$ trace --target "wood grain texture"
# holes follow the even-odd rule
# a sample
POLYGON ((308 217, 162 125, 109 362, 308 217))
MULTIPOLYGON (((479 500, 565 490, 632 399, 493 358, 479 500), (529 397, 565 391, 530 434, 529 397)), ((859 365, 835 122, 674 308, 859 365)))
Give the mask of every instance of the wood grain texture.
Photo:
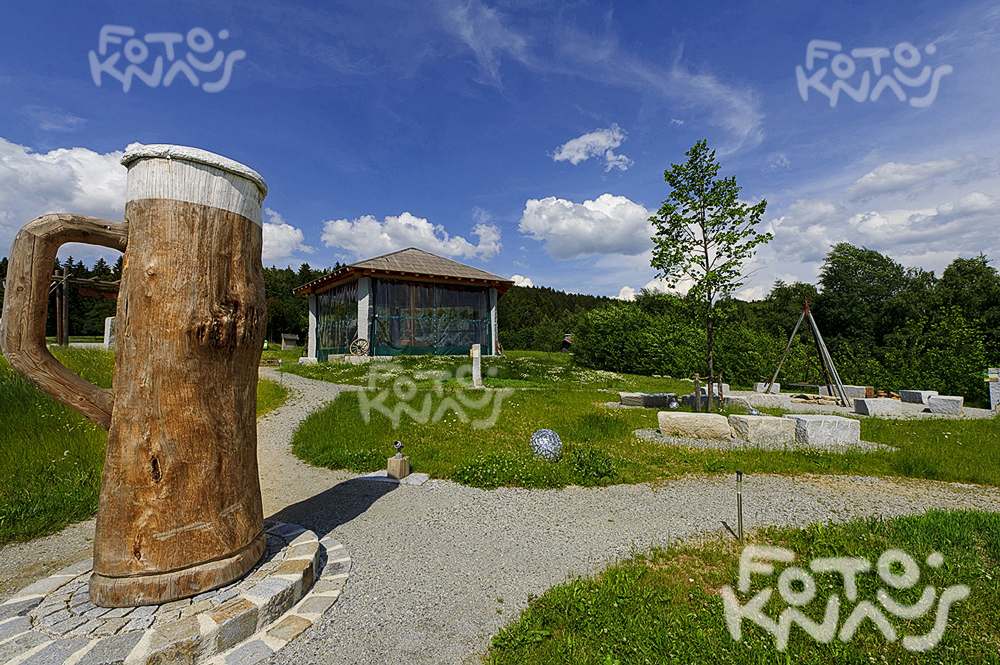
POLYGON ((96 605, 104 607, 123 607, 160 604, 199 594, 225 585, 241 577, 251 570, 264 553, 266 545, 266 536, 261 532, 248 546, 234 555, 171 573, 119 578, 109 578, 94 572, 89 581, 89 596, 96 605))
POLYGON ((8 361, 15 370, 50 396, 80 413, 105 429, 109 428, 112 416, 114 400, 112 391, 96 387, 68 370, 51 355, 46 345, 45 326, 51 274, 59 247, 66 242, 80 242, 125 251, 129 233, 129 224, 70 214, 54 214, 40 217, 30 222, 19 231, 11 247, 2 317, 0 321, 0 344, 8 361))
MULTIPOLYGON (((163 199, 148 199, 128 202, 125 215, 130 226, 115 324, 115 404, 109 436, 97 518, 92 599, 120 605, 152 597, 150 589, 163 587, 162 575, 174 572, 180 581, 190 569, 242 553, 262 532, 263 522, 256 454, 256 375, 265 331, 266 315, 261 259, 262 228, 242 215, 207 206, 163 199)), ((226 568, 233 576, 217 578, 219 586, 239 577, 247 568, 239 564, 226 568)))

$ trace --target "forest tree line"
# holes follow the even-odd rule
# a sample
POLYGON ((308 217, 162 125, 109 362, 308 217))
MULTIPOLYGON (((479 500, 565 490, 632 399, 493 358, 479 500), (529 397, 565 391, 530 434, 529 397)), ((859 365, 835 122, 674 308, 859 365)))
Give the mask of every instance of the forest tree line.
MULTIPOLYGON (((723 317, 718 330, 718 371, 728 384, 744 386, 771 376, 807 300, 844 382, 886 389, 928 389, 965 396, 973 404, 986 404, 983 370, 1000 365, 1000 275, 985 255, 956 259, 940 274, 905 266, 873 250, 840 243, 827 253, 817 284, 776 282, 765 298, 750 302, 731 299, 718 304, 723 317)), ((704 331, 695 302, 675 295, 644 291, 631 302, 606 297, 565 293, 547 287, 512 287, 498 302, 499 339, 505 349, 558 351, 565 334, 573 332, 575 359, 586 366, 625 372, 682 377, 704 372, 704 331)), ((303 262, 298 269, 270 267, 263 269, 267 302, 267 339, 277 342, 283 333, 295 333, 304 344, 308 330, 308 298, 292 294, 293 289, 335 269, 316 269, 303 262)), ((71 285, 69 303, 70 335, 103 335, 105 317, 115 315, 116 300, 84 297, 71 285)), ((787 384, 823 382, 814 344, 803 325, 778 379, 787 384)), ((53 266, 78 278, 115 281, 121 278, 122 259, 111 265, 101 258, 90 267, 69 257, 53 266)), ((47 334, 55 336, 55 296, 50 297, 47 334)), ((8 258, 0 259, 0 278, 6 278, 8 258)))
MULTIPOLYGON (((340 267, 341 263, 336 263, 333 268, 315 269, 303 262, 298 269, 270 267, 264 268, 265 296, 268 310, 266 336, 271 342, 280 342, 282 333, 298 334, 301 345, 305 341, 308 331, 308 297, 293 295, 292 290, 340 267)), ((105 318, 115 315, 117 301, 113 299, 88 297, 80 294, 78 286, 70 285, 68 304, 70 336, 103 336, 105 318)), ((114 265, 110 265, 101 257, 90 267, 70 256, 63 260, 56 259, 53 271, 66 270, 73 278, 115 282, 121 279, 123 259, 120 255, 114 265)), ((50 294, 46 324, 46 335, 52 337, 56 335, 55 293, 54 289, 50 294)), ((2 299, 9 261, 6 256, 0 259, 0 299, 2 299)))
MULTIPOLYGON (((722 319, 717 333, 716 370, 732 386, 750 387, 753 382, 770 378, 807 301, 843 382, 888 390, 913 389, 937 390, 942 394, 964 395, 971 407, 988 403, 985 369, 1000 366, 1000 275, 985 255, 954 259, 940 276, 918 268, 908 268, 873 250, 842 243, 831 248, 824 261, 817 284, 776 282, 766 297, 758 301, 727 300, 718 304, 722 319)), ((685 377, 707 373, 704 364, 705 335, 696 304, 675 295, 644 291, 632 302, 621 302, 587 313, 575 327, 575 360, 589 366, 617 371, 685 377)), ((802 324, 778 378, 781 383, 825 383, 807 323, 802 324)))

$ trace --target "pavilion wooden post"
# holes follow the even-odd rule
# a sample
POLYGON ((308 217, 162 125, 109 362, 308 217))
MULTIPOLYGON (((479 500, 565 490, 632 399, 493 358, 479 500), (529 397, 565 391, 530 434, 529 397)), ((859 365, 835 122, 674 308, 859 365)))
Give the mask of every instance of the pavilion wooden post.
POLYGON ((43 390, 109 430, 94 544, 94 571, 90 583, 91 601, 102 606, 128 606, 164 603, 226 585, 248 572, 264 553, 265 543, 256 451, 256 378, 266 322, 262 264, 262 203, 267 188, 260 176, 246 167, 214 154, 179 146, 135 146, 122 159, 129 170, 124 224, 71 215, 46 215, 23 227, 12 245, 0 340, 10 364, 43 390), (91 386, 57 362, 44 345, 45 311, 52 267, 59 245, 72 240, 118 248, 125 253, 116 320, 114 392, 91 386))

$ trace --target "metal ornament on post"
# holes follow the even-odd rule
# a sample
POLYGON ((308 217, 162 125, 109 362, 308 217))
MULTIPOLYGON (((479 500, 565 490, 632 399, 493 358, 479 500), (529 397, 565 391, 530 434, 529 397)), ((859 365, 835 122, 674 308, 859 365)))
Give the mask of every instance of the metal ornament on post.
POLYGON ((397 451, 395 455, 387 460, 387 476, 399 480, 401 480, 410 474, 409 456, 402 456, 402 452, 403 445, 401 441, 394 441, 394 447, 397 451))

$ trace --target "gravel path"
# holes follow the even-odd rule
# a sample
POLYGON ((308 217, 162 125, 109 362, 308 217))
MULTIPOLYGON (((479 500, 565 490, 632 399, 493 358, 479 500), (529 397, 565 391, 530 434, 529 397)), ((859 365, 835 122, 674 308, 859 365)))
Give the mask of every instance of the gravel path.
MULTIPOLYGON (((295 424, 311 410, 346 388, 285 375, 282 381, 296 392, 287 405, 262 419, 258 429, 265 516, 302 525, 321 534, 332 532, 349 551, 355 563, 342 598, 319 622, 270 659, 272 663, 475 663, 488 646, 490 637, 525 608, 529 594, 537 595, 572 575, 591 573, 634 550, 686 538, 725 533, 720 520, 735 523, 735 480, 729 477, 689 476, 657 487, 641 484, 589 489, 535 490, 508 488, 486 491, 437 480, 415 487, 360 479, 353 474, 309 467, 291 456, 288 447, 295 424)), ((813 475, 796 477, 744 476, 744 521, 746 528, 776 524, 799 525, 871 514, 894 515, 918 513, 930 508, 966 508, 1000 512, 1000 489, 919 480, 813 475)), ((49 538, 0 550, 0 585, 9 583, 11 571, 28 569, 57 552, 72 558, 35 575, 39 578, 58 567, 86 557, 86 533, 93 534, 92 522, 75 526, 49 538)))

